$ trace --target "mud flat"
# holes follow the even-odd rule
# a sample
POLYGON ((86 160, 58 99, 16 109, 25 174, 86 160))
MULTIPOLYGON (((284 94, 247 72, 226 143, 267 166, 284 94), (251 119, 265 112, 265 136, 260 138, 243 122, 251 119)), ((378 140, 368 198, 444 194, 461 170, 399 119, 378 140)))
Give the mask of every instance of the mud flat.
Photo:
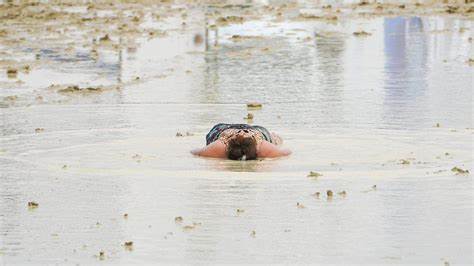
POLYGON ((94 264, 99 262, 130 264, 162 263, 243 264, 253 263, 388 264, 472 265, 472 140, 474 129, 472 118, 473 5, 459 2, 379 3, 367 2, 266 4, 262 2, 126 1, 101 1, 97 3, 0 1, 0 176, 0 261, 9 264, 94 264), (294 153, 288 158, 242 162, 195 158, 188 151, 204 144, 204 134, 217 122, 245 122, 262 125, 281 134, 294 153))

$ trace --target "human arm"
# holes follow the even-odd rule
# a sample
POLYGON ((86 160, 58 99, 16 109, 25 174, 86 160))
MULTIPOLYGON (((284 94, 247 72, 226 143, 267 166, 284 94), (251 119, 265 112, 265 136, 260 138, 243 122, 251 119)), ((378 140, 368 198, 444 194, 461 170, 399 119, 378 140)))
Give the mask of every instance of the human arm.
POLYGON ((199 156, 207 157, 220 158, 226 158, 226 147, 222 142, 218 140, 202 148, 195 149, 190 152, 193 154, 199 156))
POLYGON ((264 158, 272 158, 277 157, 286 156, 291 154, 291 151, 288 149, 281 148, 269 142, 265 141, 263 141, 259 146, 257 150, 257 157, 264 158))

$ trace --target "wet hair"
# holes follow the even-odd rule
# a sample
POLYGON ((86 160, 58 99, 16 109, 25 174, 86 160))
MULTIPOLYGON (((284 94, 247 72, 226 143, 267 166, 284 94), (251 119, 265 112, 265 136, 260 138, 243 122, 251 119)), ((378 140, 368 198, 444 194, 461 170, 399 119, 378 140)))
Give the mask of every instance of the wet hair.
POLYGON ((227 148, 227 157, 232 160, 255 160, 257 156, 257 147, 256 149, 257 144, 255 139, 250 136, 246 136, 238 135, 231 138, 228 143, 227 148))

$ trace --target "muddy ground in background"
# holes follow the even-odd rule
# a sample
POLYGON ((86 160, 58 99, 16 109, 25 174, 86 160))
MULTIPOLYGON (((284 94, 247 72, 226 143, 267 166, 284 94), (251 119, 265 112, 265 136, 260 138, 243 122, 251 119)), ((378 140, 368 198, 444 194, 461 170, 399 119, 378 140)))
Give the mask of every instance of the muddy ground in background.
POLYGON ((82 4, 52 1, 47 3, 6 1, 0 3, 0 145, 0 262, 46 264, 141 263, 310 263, 337 264, 358 263, 391 264, 472 265, 472 204, 473 124, 472 117, 473 29, 474 4, 422 2, 418 4, 303 2, 256 2, 131 1, 82 4), (280 133, 294 153, 287 158, 249 162, 237 162, 191 157, 188 150, 203 145, 206 132, 215 122, 245 122, 262 125, 280 133), (249 101, 262 103, 262 108, 246 108, 249 101), (245 120, 249 113, 255 118, 245 120))

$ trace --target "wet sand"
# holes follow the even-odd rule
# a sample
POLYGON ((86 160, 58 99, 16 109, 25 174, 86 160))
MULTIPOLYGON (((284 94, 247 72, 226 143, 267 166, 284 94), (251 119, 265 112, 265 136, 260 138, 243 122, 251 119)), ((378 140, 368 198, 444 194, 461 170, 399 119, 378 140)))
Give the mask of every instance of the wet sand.
POLYGON ((206 4, 191 2, 136 3, 76 5, 53 2, 42 4, 0 5, 0 116, 0 264, 86 264, 107 263, 136 264, 310 263, 329 264, 387 264, 472 265, 472 211, 473 121, 472 117, 473 51, 473 4, 359 4, 297 3, 206 4), (188 150, 204 145, 204 135, 216 122, 245 122, 262 125, 281 134, 293 154, 286 158, 238 162, 193 157, 188 150), (262 108, 247 109, 248 102, 262 103, 262 108), (251 112, 253 120, 243 120, 251 112))

